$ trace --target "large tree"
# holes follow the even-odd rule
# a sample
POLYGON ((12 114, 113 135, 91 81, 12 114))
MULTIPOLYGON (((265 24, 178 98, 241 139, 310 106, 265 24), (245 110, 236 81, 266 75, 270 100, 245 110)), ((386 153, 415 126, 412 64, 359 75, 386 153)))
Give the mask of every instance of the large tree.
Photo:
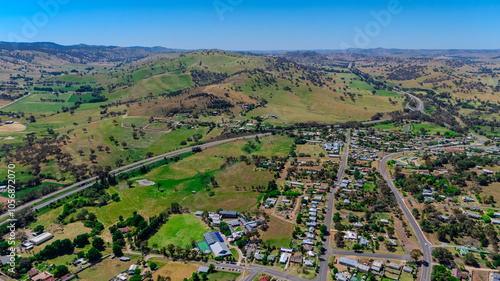
POLYGON ((419 258, 424 255, 420 249, 414 249, 410 252, 410 256, 415 260, 413 261, 418 262, 419 258))

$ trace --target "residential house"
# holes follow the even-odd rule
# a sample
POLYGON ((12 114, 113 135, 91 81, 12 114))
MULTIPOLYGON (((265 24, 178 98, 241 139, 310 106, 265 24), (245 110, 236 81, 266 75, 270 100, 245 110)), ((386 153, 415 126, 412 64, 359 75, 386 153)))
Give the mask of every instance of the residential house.
POLYGON ((349 232, 348 230, 344 236, 344 239, 349 240, 351 240, 352 241, 357 239, 357 235, 356 232, 354 232, 349 230, 349 232))
POLYGON ((371 270, 376 272, 379 273, 383 266, 383 263, 379 261, 374 261, 372 264, 371 270))
POLYGON ((264 259, 264 255, 259 253, 258 253, 254 255, 254 258, 259 261, 262 261, 264 259))
POLYGON ((348 281, 349 279, 350 278, 343 273, 336 273, 335 276, 336 280, 341 281, 348 281))
POLYGON ((403 268, 403 271, 408 273, 412 274, 414 269, 413 268, 413 267, 405 265, 403 268))
POLYGON ((370 266, 363 264, 358 264, 358 266, 357 267, 360 272, 364 273, 368 273, 370 270, 370 266))
POLYGON ((467 274, 463 272, 459 269, 457 268, 453 268, 451 272, 451 275, 457 279, 460 280, 468 280, 468 274, 467 274))
POLYGON ((339 260, 339 264, 346 266, 348 266, 352 268, 356 268, 358 266, 358 262, 354 260, 349 259, 344 257, 341 257, 339 260))
POLYGON ((314 262, 310 260, 308 260, 304 258, 303 261, 304 265, 308 267, 312 267, 314 266, 314 262))
POLYGON ((41 272, 36 268, 31 269, 30 271, 28 271, 27 275, 28 273, 29 278, 31 278, 35 276, 41 272))
POLYGON ((200 266, 197 271, 197 273, 204 273, 208 274, 209 272, 209 267, 204 266, 200 266))
POLYGON ((302 257, 298 256, 294 256, 290 257, 290 262, 293 263, 302 263, 303 260, 302 257))
POLYGON ((480 219, 483 217, 480 215, 475 213, 469 212, 464 212, 464 214, 471 218, 476 219, 480 219))
POLYGON ((32 281, 44 281, 49 278, 54 276, 52 274, 46 271, 45 272, 41 272, 36 275, 32 277, 31 278, 32 281))
POLYGON ((399 264, 391 263, 390 263, 386 266, 389 268, 396 270, 400 270, 401 266, 399 264))
POLYGON ((125 227, 121 228, 118 228, 118 230, 124 234, 128 233, 132 230, 131 229, 130 227, 125 227))
POLYGON ((282 264, 286 264, 288 262, 288 258, 289 258, 288 254, 284 253, 282 253, 280 257, 279 263, 280 262, 282 264))

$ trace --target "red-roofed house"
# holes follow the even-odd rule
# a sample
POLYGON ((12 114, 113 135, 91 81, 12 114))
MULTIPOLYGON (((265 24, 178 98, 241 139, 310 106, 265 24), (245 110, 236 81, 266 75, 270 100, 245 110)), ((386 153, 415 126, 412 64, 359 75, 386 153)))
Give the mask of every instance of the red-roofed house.
POLYGON ((268 276, 264 275, 265 276, 261 276, 258 280, 259 281, 269 281, 270 279, 268 276))
POLYGON ((465 150, 463 149, 459 148, 461 149, 447 149, 444 151, 454 153, 460 152, 462 152, 465 150))
POLYGON ((35 268, 29 271, 28 270, 28 275, 31 279, 34 275, 35 276, 41 272, 36 268, 35 268))
POLYGON ((54 277, 49 272, 45 271, 46 272, 42 272, 36 275, 31 278, 34 281, 45 281, 51 277, 54 277))
POLYGON ((123 227, 125 228, 121 228, 117 229, 120 230, 123 234, 128 233, 132 230, 131 229, 130 227, 123 227))

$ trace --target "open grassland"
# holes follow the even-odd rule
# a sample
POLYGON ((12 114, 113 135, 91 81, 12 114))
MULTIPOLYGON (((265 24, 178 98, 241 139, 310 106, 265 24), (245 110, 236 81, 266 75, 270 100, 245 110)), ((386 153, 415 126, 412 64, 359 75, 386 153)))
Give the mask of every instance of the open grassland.
POLYGON ((445 136, 453 137, 458 135, 457 133, 440 126, 430 123, 425 122, 421 123, 404 124, 399 126, 395 126, 394 123, 377 124, 369 127, 378 130, 383 130, 406 131, 411 131, 414 133, 419 134, 422 132, 421 129, 425 129, 425 133, 435 135, 439 133, 440 135, 445 136))
POLYGON ((197 271, 200 265, 199 264, 177 261, 170 261, 165 265, 157 270, 153 275, 153 279, 157 279, 159 275, 165 277, 170 277, 172 281, 181 281, 185 278, 189 279, 192 275, 192 273, 197 271))
POLYGON ((297 276, 304 279, 310 280, 314 279, 317 275, 315 271, 311 268, 306 268, 308 267, 292 264, 287 268, 286 272, 293 275, 297 276))
POLYGON ((296 226, 292 223, 285 221, 274 216, 270 216, 270 220, 268 224, 270 229, 262 233, 262 241, 268 241, 274 246, 278 248, 281 247, 289 247, 291 242, 292 233, 295 227, 296 226))
MULTIPOLYGON (((118 221, 119 216, 128 217, 135 211, 146 217, 150 217, 163 211, 175 202, 192 211, 202 210, 214 211, 220 208, 244 212, 254 209, 261 194, 252 190, 252 186, 265 186, 273 177, 271 172, 256 170, 254 166, 239 162, 221 169, 222 164, 226 163, 226 158, 230 156, 238 158, 242 155, 247 155, 241 148, 248 142, 244 140, 209 148, 188 157, 154 169, 142 176, 133 178, 134 183, 131 188, 121 184, 116 187, 109 187, 109 194, 118 193, 121 198, 121 202, 113 202, 101 207, 87 207, 89 211, 96 214, 99 221, 103 223, 106 227, 118 221), (147 179, 161 185, 145 186, 140 186, 134 182, 140 179, 147 179), (219 186, 215 188, 210 186, 210 179, 212 175, 219 186)), ((261 138, 259 148, 254 153, 270 157, 276 154, 283 154, 290 149, 293 140, 282 136, 268 136, 261 138)), ((41 224, 47 227, 53 222, 62 211, 61 207, 38 216, 38 222, 33 225, 41 224)))
MULTIPOLYGON (((149 127, 159 131, 144 131, 144 135, 133 136, 134 131, 120 125, 143 127, 152 115, 159 117, 171 116, 164 106, 172 98, 172 104, 189 103, 172 97, 165 98, 162 94, 190 88, 193 94, 207 93, 231 102, 232 107, 219 115, 212 114, 213 109, 204 108, 195 121, 228 122, 228 117, 243 121, 246 117, 241 104, 257 104, 261 98, 268 100, 267 105, 245 113, 250 117, 277 113, 278 119, 265 120, 272 123, 285 123, 303 121, 333 122, 355 120, 368 120, 375 113, 401 109, 401 98, 388 93, 371 94, 373 87, 360 80, 351 73, 318 73, 321 77, 328 78, 323 86, 315 86, 303 78, 305 70, 287 63, 293 81, 286 79, 283 70, 276 67, 278 63, 275 59, 218 51, 200 51, 178 56, 168 56, 163 59, 151 59, 115 68, 105 64, 98 64, 94 70, 84 70, 82 65, 60 64, 61 70, 79 70, 78 74, 74 73, 49 77, 43 80, 56 91, 68 91, 60 94, 44 94, 33 91, 34 87, 29 89, 33 94, 22 101, 7 107, 4 111, 22 111, 26 113, 25 118, 33 115, 37 121, 30 124, 21 133, 10 129, 1 135, 12 135, 16 140, 0 141, 2 143, 18 143, 29 133, 35 133, 39 138, 49 136, 46 130, 53 130, 61 136, 66 134, 71 138, 67 144, 62 146, 62 152, 72 154, 72 164, 83 164, 116 167, 120 161, 127 163, 144 159, 149 152, 156 155, 194 144, 180 145, 196 134, 202 135, 201 141, 207 141, 218 136, 223 129, 216 128, 208 133, 208 127, 181 127, 166 134, 168 127, 158 122, 149 127), (235 75, 223 80, 218 80, 213 84, 193 81, 191 71, 235 75), (78 94, 73 92, 84 85, 104 88, 103 94, 108 100, 104 102, 87 103, 92 97, 90 92, 78 94), (61 112, 62 106, 69 107, 77 102, 84 102, 73 112, 61 112), (106 109, 113 117, 100 115, 104 106, 113 102, 117 102, 106 109), (272 84, 263 84, 261 78, 277 77, 272 84), (141 101, 126 105, 118 103, 132 100, 141 97, 141 101), (268 69, 265 74, 249 73, 257 69, 268 69), (94 162, 90 160, 92 150, 97 157, 94 162), (394 105, 389 102, 389 96, 398 103, 394 105), (352 93, 352 100, 346 93, 352 93), (63 102, 50 101, 56 99, 63 102)), ((289 150, 283 149, 282 142, 258 144, 252 154, 263 155, 286 154, 289 150), (265 146, 273 146, 270 151, 265 146)), ((49 167, 42 164, 43 174, 49 169, 51 174, 71 180, 71 175, 58 173, 56 165, 49 167)), ((235 156, 241 155, 241 148, 237 151, 229 145, 223 148, 233 152, 235 156)), ((196 104, 197 100, 192 99, 192 103, 196 104)), ((174 115, 173 120, 180 116, 174 115)), ((1 129, 9 128, 3 125, 1 129)))
POLYGON ((211 281, 236 281, 237 279, 241 274, 233 272, 218 271, 209 275, 208 276, 208 280, 211 281))
POLYGON ((145 126, 149 123, 148 120, 148 118, 142 117, 138 117, 124 116, 122 119, 122 125, 128 127, 132 127, 141 128, 145 126))
MULTIPOLYGON (((313 86, 302 83, 297 86, 291 83, 287 80, 277 79, 277 86, 262 87, 258 94, 253 90, 256 86, 254 80, 240 80, 246 82, 241 87, 241 91, 250 96, 261 96, 269 101, 265 107, 259 107, 246 114, 255 118, 256 116, 277 115, 278 119, 268 119, 274 123, 285 123, 309 121, 326 122, 336 122, 361 121, 370 120, 370 117, 379 112, 387 112, 401 109, 403 98, 398 95, 390 95, 386 93, 383 95, 373 95, 370 91, 372 87, 364 82, 350 78, 345 78, 356 82, 355 89, 352 88, 345 91, 351 91, 356 94, 354 100, 338 91, 334 92, 325 86, 321 87, 313 86), (395 106, 389 102, 389 96, 395 101, 400 101, 395 106), (285 90, 287 86, 292 90, 285 90)), ((346 85, 334 84, 330 87, 346 87, 346 85)))
POLYGON ((156 245, 156 248, 160 248, 165 247, 169 244, 177 245, 182 247, 191 245, 192 240, 198 242, 203 240, 203 235, 207 230, 208 227, 202 223, 200 219, 191 214, 183 214, 170 217, 169 219, 159 230, 154 236, 149 239, 149 246, 156 245))
MULTIPOLYGON (((72 133, 70 141, 65 147, 64 145, 62 150, 73 155, 75 164, 86 163, 90 165, 89 157, 91 153, 91 148, 95 151, 97 163, 103 166, 110 166, 114 167, 117 160, 122 159, 124 163, 128 163, 145 159, 145 155, 149 152, 157 155, 178 149, 184 148, 193 143, 192 141, 182 146, 181 142, 193 137, 196 134, 201 136, 200 141, 207 141, 219 135, 221 131, 220 129, 214 129, 208 134, 209 127, 196 127, 192 129, 189 127, 185 126, 167 133, 160 131, 144 131, 143 136, 138 133, 136 138, 133 137, 133 129, 121 127, 122 118, 116 118, 116 123, 111 119, 107 119, 97 122, 77 126, 72 133), (100 145, 102 148, 109 147, 110 149, 109 153, 104 150, 99 150, 100 145), (80 156, 79 150, 85 152, 80 156), (117 140, 118 144, 111 140, 112 139, 117 140), (127 146, 122 146, 124 141, 127 146)), ((129 124, 136 123, 142 126, 145 120, 136 118, 130 120, 124 117, 123 121, 129 124)))
POLYGON ((324 149, 321 145, 322 144, 312 143, 308 143, 303 145, 298 146, 297 152, 299 155, 302 154, 310 155, 310 157, 314 157, 319 158, 320 153, 321 154, 326 155, 326 151, 324 149))
POLYGON ((78 274, 81 280, 90 281, 105 280, 109 280, 111 279, 123 271, 127 271, 130 266, 136 262, 133 257, 131 261, 125 262, 120 261, 118 258, 114 259, 107 258, 101 262, 85 270, 78 274))
POLYGON ((238 157, 241 155, 248 155, 248 153, 243 150, 245 144, 251 141, 256 143, 256 149, 251 153, 253 154, 270 158, 274 155, 281 156, 285 156, 289 153, 293 140, 285 136, 275 135, 273 136, 267 136, 260 139, 260 143, 258 143, 254 140, 240 140, 210 148, 207 152, 209 155, 218 156, 224 155, 227 156, 238 157))

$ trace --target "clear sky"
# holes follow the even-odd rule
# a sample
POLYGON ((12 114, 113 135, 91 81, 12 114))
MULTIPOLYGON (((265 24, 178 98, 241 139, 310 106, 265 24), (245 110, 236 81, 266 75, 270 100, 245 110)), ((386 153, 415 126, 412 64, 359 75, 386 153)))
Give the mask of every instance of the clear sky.
POLYGON ((371 48, 450 49, 500 49, 500 0, 494 0, 323 0, 267 0, 176 0, 24 0, 20 1, 2 1, 0 12, 0 41, 53 42, 66 45, 83 43, 88 44, 128 46, 161 46, 173 48, 200 49, 217 48, 229 50, 277 50, 340 49, 348 47, 371 48))

